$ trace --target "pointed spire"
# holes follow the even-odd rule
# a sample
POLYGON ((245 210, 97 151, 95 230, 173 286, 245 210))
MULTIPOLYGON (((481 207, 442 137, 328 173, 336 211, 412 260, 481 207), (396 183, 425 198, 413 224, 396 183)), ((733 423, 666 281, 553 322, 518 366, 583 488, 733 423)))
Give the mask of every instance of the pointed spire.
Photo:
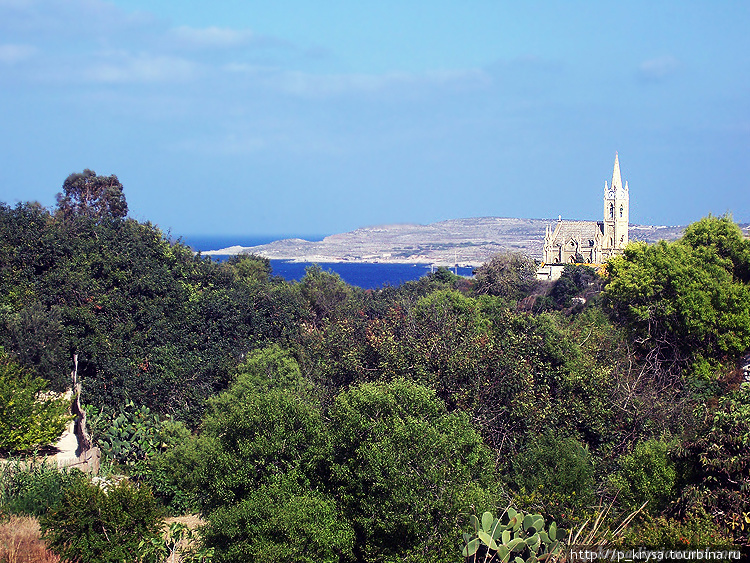
POLYGON ((618 192, 622 189, 622 182, 619 163, 618 153, 616 151, 612 180, 611 189, 618 192))

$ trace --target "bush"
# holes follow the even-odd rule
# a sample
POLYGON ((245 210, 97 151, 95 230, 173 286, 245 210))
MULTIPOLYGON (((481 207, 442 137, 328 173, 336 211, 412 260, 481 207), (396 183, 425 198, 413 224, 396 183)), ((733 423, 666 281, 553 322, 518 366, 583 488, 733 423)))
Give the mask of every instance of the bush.
POLYGON ((62 560, 80 563, 113 563, 142 561, 141 541, 148 542, 158 537, 162 521, 153 495, 148 487, 139 487, 126 480, 104 487, 91 482, 84 475, 80 474, 65 491, 62 499, 40 518, 41 533, 49 549, 61 556, 62 560))
POLYGON ((716 526, 725 526, 730 529, 737 543, 750 543, 750 454, 750 384, 743 383, 738 391, 729 393, 720 399, 718 407, 712 409, 708 404, 704 407, 707 420, 707 425, 695 429, 694 436, 683 441, 679 451, 685 470, 685 481, 682 485, 681 497, 678 504, 684 512, 697 509, 703 510, 712 517, 716 526))
POLYGON ((167 448, 131 469, 131 474, 136 475, 151 487, 156 498, 171 515, 178 515, 198 511, 198 492, 195 471, 200 464, 202 452, 198 446, 199 438, 193 436, 185 426, 178 422, 171 421, 164 423, 161 434, 163 442, 168 444, 167 448))
POLYGON ((64 492, 78 477, 78 470, 59 469, 54 465, 43 462, 12 460, 0 466, 0 511, 10 514, 39 516, 45 513, 48 508, 62 500, 64 492))
POLYGON ((209 514, 217 508, 238 503, 262 485, 279 476, 294 472, 307 484, 315 478, 324 459, 326 434, 321 415, 316 405, 312 405, 292 394, 280 391, 249 394, 236 402, 231 389, 212 400, 211 412, 204 424, 205 431, 201 441, 201 460, 197 475, 197 482, 201 492, 201 509, 209 514))
POLYGON ((279 389, 303 393, 307 393, 311 390, 309 384, 303 377, 299 365, 290 352, 275 344, 251 352, 245 361, 238 366, 236 378, 233 383, 231 389, 232 394, 239 398, 246 393, 262 392, 275 389, 279 389))
POLYGON ((27 452, 33 449, 53 443, 61 436, 69 419, 66 413, 70 403, 64 398, 45 397, 43 393, 48 383, 43 379, 35 378, 0 351, 0 451, 7 453, 27 452))
POLYGON ((324 421, 320 407, 290 391, 274 390, 253 393, 240 377, 237 383, 213 401, 198 446, 199 469, 196 473, 202 509, 209 522, 205 530, 206 546, 215 548, 216 561, 334 561, 355 559, 364 562, 392 560, 445 561, 455 550, 455 531, 464 509, 474 503, 489 507, 496 498, 497 483, 492 455, 464 414, 450 413, 430 389, 406 381, 359 385, 338 396, 324 421))
MULTIPOLYGON (((264 392, 254 392, 241 380, 226 392, 213 399, 204 426, 204 435, 196 442, 197 472, 183 474, 187 480, 194 478, 202 511, 208 518, 204 539, 208 548, 215 548, 216 561, 337 561, 334 548, 346 550, 346 524, 339 524, 334 501, 318 491, 322 464, 325 458, 326 432, 319 409, 295 394, 277 389, 264 392), (328 535, 332 543, 326 543, 328 535)), ((178 459, 164 457, 163 462, 180 464, 178 459)))
POLYGON ((729 536, 724 533, 712 520, 711 516, 700 510, 687 514, 683 521, 662 516, 654 517, 646 515, 642 521, 635 525, 631 526, 617 543, 622 547, 633 548, 642 547, 646 548, 679 549, 709 547, 714 548, 736 548, 737 546, 729 536))
POLYGON ((523 297, 533 290, 537 284, 536 275, 537 265, 534 260, 518 252, 503 252, 495 255, 487 262, 475 270, 473 284, 476 295, 493 295, 515 300, 523 297))
POLYGON ((646 502, 649 511, 657 511, 663 509, 672 496, 677 475, 674 465, 668 456, 668 445, 660 440, 649 440, 637 444, 631 453, 625 455, 620 458, 620 471, 611 477, 611 485, 619 492, 618 497, 622 505, 630 510, 636 509, 646 502))
POLYGON ((513 464, 513 479, 517 487, 530 493, 537 493, 549 503, 546 509, 558 519, 562 519, 562 515, 554 512, 568 512, 572 509, 582 509, 591 504, 594 498, 594 490, 593 467, 591 455, 587 448, 573 437, 560 438, 553 431, 548 431, 532 441, 529 445, 516 459, 513 464))
POLYGON ((206 544, 215 547, 216 562, 252 561, 258 563, 334 563, 351 558, 354 539, 354 534, 350 524, 340 515, 334 500, 316 491, 306 490, 299 486, 296 479, 283 476, 263 485, 251 492, 239 502, 223 506, 210 515, 210 524, 205 530, 206 544))
POLYGON ((455 534, 465 508, 472 505, 491 506, 497 499, 498 491, 493 456, 464 414, 447 412, 444 404, 427 388, 405 380, 398 380, 391 383, 363 384, 339 395, 329 411, 329 429, 333 451, 330 487, 346 517, 350 519, 357 538, 355 549, 359 561, 448 561, 455 555, 455 534))

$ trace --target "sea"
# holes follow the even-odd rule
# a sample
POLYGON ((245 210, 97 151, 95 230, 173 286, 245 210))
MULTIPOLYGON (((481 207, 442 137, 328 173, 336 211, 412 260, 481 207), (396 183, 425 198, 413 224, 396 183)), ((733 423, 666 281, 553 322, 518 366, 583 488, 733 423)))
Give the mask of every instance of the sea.
MULTIPOLYGON (((377 289, 386 286, 397 286, 409 281, 416 280, 430 273, 432 266, 424 264, 347 263, 317 263, 323 270, 336 273, 348 284, 366 289, 377 289)), ((260 245, 287 238, 300 238, 310 241, 321 241, 325 236, 297 235, 263 236, 223 236, 191 235, 181 237, 179 241, 197 251, 217 250, 235 245, 247 247, 260 245)), ((290 281, 299 281, 305 274, 305 270, 313 263, 271 260, 272 273, 290 281)), ((459 267, 455 270, 458 275, 468 277, 472 276, 472 268, 459 267)), ((213 256, 212 258, 219 261, 227 260, 230 256, 213 256)))

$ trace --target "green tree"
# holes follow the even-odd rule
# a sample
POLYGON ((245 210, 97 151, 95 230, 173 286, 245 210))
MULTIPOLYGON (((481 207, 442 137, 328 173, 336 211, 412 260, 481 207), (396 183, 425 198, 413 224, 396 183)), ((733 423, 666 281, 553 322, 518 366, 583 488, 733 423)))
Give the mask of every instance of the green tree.
POLYGON ((345 311, 345 306, 353 291, 352 287, 348 285, 335 273, 322 270, 320 266, 314 265, 306 268, 306 273, 300 282, 299 287, 302 295, 307 303, 312 315, 313 326, 320 327, 325 319, 334 320, 339 318, 345 311))
POLYGON ((452 558, 455 547, 455 534, 463 511, 469 506, 488 506, 496 500, 496 478, 492 454, 464 414, 447 412, 444 404, 427 388, 405 380, 397 380, 391 383, 367 383, 354 387, 338 396, 330 409, 328 424, 333 450, 329 489, 352 524, 355 534, 355 553, 358 561, 444 561, 452 558))
POLYGON ((594 268, 586 265, 582 265, 566 264, 560 277, 554 284, 550 292, 550 295, 558 308, 563 308, 570 307, 572 298, 577 295, 581 295, 590 288, 597 293, 600 289, 599 278, 594 268))
POLYGON ((44 376, 57 388, 72 369, 71 358, 76 353, 85 403, 112 412, 129 401, 147 406, 159 414, 170 413, 193 425, 199 424, 207 397, 226 387, 237 364, 252 350, 277 341, 286 346, 297 342, 301 318, 310 319, 298 287, 268 275, 268 263, 249 256, 228 267, 196 255, 184 245, 171 243, 152 225, 125 219, 100 219, 79 213, 74 220, 55 220, 37 206, 30 204, 10 208, 0 205, 0 343, 34 374, 44 376))
POLYGON ((415 366, 411 371, 414 378, 436 390, 439 397, 450 406, 467 403, 465 396, 468 387, 478 379, 491 346, 490 329, 492 323, 483 315, 478 301, 453 290, 439 290, 418 301, 408 319, 404 345, 402 351, 411 361, 411 365, 415 366))
POLYGON ((230 270, 235 278, 250 283, 261 283, 269 281, 272 270, 270 260, 261 256, 251 255, 235 255, 224 263, 224 267, 230 270))
POLYGON ((237 368, 237 375, 229 391, 232 396, 239 399, 246 394, 266 391, 271 389, 296 390, 303 391, 309 388, 309 384, 304 380, 298 363, 289 351, 282 348, 277 344, 273 344, 264 348, 252 351, 248 356, 237 368))
POLYGON ((10 359, 0 349, 0 451, 8 453, 27 452, 35 448, 52 444, 61 436, 69 419, 67 415, 69 403, 66 399, 43 395, 48 382, 40 378, 35 378, 26 370, 10 359))
POLYGON ((0 305, 9 312, 15 312, 31 304, 39 298, 35 278, 55 257, 50 248, 53 237, 50 236, 49 227, 52 220, 48 211, 38 203, 20 203, 12 208, 4 204, 0 204, 0 305))
POLYGON ((70 385, 70 374, 66 368, 69 362, 68 348, 61 316, 59 308, 54 306, 48 309, 43 303, 37 301, 15 313, 9 314, 6 318, 8 349, 13 350, 19 363, 35 375, 48 381, 53 390, 62 391, 70 385))
POLYGON ((82 216, 99 220, 111 218, 122 218, 126 216, 128 209, 123 191, 123 187, 116 175, 106 176, 99 176, 92 170, 86 169, 81 173, 74 173, 68 176, 63 184, 63 192, 57 195, 58 210, 62 217, 67 218, 82 216))
POLYGON ((334 500, 326 495, 321 489, 325 460, 328 456, 328 437, 318 405, 304 394, 297 394, 299 370, 294 361, 276 347, 252 355, 241 369, 236 380, 227 391, 211 400, 203 435, 198 443, 199 461, 195 479, 202 511, 209 519, 204 535, 207 546, 215 548, 216 561, 335 561, 351 552, 352 537, 351 526, 341 515, 334 500))
POLYGON ((512 252, 505 252, 495 255, 488 261, 474 271, 474 292, 479 295, 485 294, 499 296, 515 300, 527 295, 537 284, 536 275, 537 265, 535 261, 522 253, 512 252))
POLYGON ((661 242, 650 246, 640 243, 629 244, 622 256, 615 257, 607 263, 608 278, 605 295, 613 316, 632 330, 641 349, 656 368, 679 371, 692 365, 694 374, 703 361, 716 362, 735 358, 750 347, 750 286, 735 278, 733 261, 721 256, 715 246, 692 246, 701 240, 699 236, 690 242, 682 240, 674 243, 661 242))
POLYGON ((720 258, 731 260, 734 277, 745 283, 750 282, 750 240, 744 237, 742 232, 729 216, 715 217, 710 215, 688 226, 683 234, 682 241, 694 249, 709 248, 715 251, 720 258))

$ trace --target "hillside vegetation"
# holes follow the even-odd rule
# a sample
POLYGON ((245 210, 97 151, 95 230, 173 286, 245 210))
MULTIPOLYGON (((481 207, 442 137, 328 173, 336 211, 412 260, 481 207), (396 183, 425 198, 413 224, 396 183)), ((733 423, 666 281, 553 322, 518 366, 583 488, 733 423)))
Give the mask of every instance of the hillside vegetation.
POLYGON ((295 284, 273 276, 268 259, 244 255, 219 264, 167 239, 154 225, 129 219, 120 182, 88 172, 68 178, 55 211, 33 203, 0 206, 0 407, 17 435, 0 431, 0 448, 6 455, 27 456, 58 432, 63 414, 56 402, 39 402, 43 391, 68 388, 74 354, 93 439, 109 460, 100 478, 17 462, 2 465, 0 504, 3 514, 36 515, 49 548, 69 561, 164 561, 171 538, 194 534, 176 525, 159 535, 163 516, 198 513, 207 523, 182 561, 428 562, 498 560, 511 553, 525 558, 564 557, 565 543, 671 547, 747 545, 750 540, 750 388, 738 366, 750 347, 750 243, 729 217, 707 217, 689 226, 677 242, 635 243, 598 273, 587 266, 568 266, 559 281, 542 285, 534 279, 534 262, 520 254, 500 253, 480 267, 471 281, 442 270, 397 287, 363 291, 314 266, 295 284))

